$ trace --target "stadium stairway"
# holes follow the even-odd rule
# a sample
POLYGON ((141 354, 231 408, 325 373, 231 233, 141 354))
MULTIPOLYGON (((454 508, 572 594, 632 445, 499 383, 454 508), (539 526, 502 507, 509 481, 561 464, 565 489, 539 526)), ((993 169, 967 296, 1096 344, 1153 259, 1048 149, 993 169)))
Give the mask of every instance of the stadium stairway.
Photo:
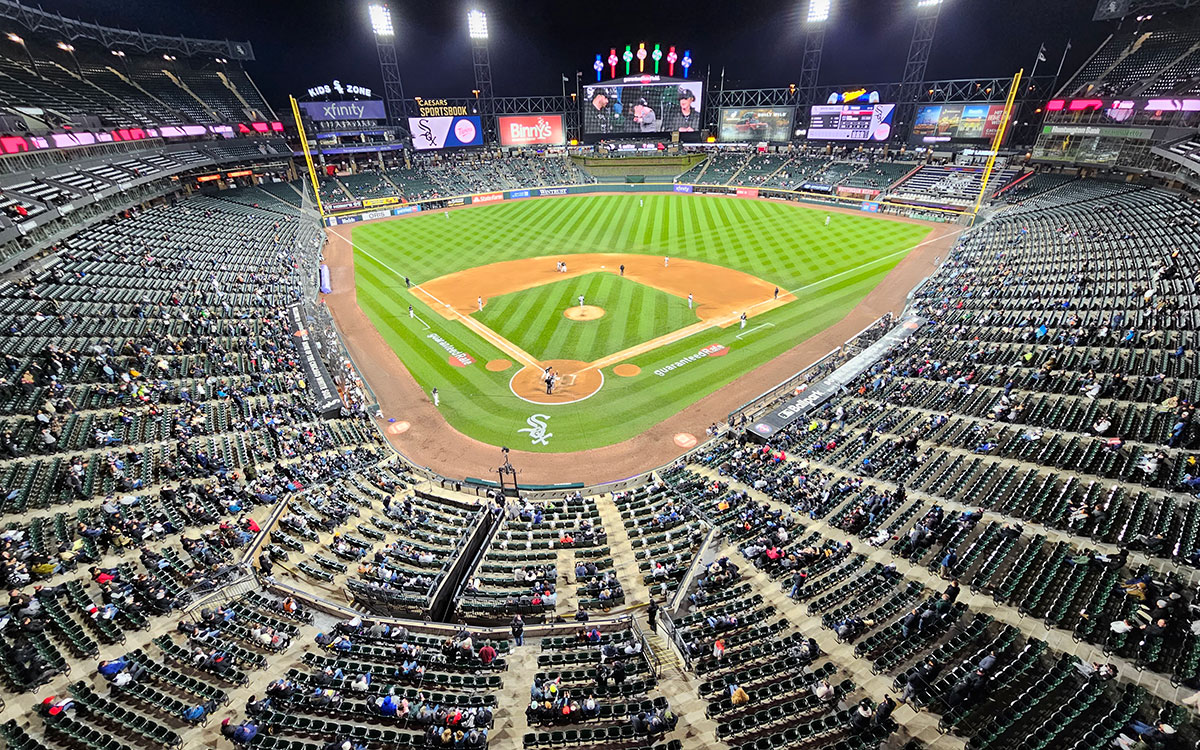
POLYGON ((643 581, 643 575, 640 570, 622 516, 610 496, 597 498, 597 506, 605 529, 608 535, 608 543, 611 548, 617 577, 624 585, 626 592, 626 607, 633 608, 649 604, 650 598, 649 589, 643 581))
MULTIPOLYGON (((1044 641, 1049 647, 1091 663, 1112 663, 1119 669, 1119 680, 1133 682, 1157 697, 1169 702, 1180 703, 1194 692, 1186 688, 1176 688, 1165 675, 1141 669, 1131 662, 1084 641, 1075 642, 1067 630, 1046 627, 1041 620, 1020 614, 1014 607, 997 605, 989 594, 972 592, 965 587, 958 601, 966 604, 969 612, 990 615, 998 622, 1016 627, 1026 636, 1044 641)), ((814 633, 823 650, 836 659, 841 652, 850 654, 849 658, 838 662, 854 675, 856 682, 874 697, 879 697, 890 687, 892 678, 887 675, 872 675, 865 663, 858 666, 866 674, 856 674, 852 647, 836 643, 830 630, 821 630, 820 618, 808 618, 815 621, 808 625, 776 582, 771 581, 759 571, 747 571, 759 577, 764 597, 782 610, 797 614, 797 622, 806 634, 814 633)), ((921 564, 913 564, 903 557, 893 556, 888 550, 869 546, 862 539, 852 538, 856 552, 866 556, 869 561, 884 564, 895 564, 902 575, 936 591, 944 588, 945 582, 921 564)), ((783 504, 743 484, 718 475, 715 470, 699 466, 690 466, 696 473, 730 483, 732 487, 745 491, 755 500, 789 511, 783 504)), ((830 539, 847 538, 848 533, 821 519, 805 519, 807 533, 816 532, 830 539)), ((1019 519, 1007 519, 988 510, 993 519, 1019 522, 1026 527, 1026 537, 1037 533, 1049 535, 1057 533, 1019 519)), ((909 492, 910 499, 923 498, 935 501, 949 510, 976 510, 939 498, 932 498, 917 492, 909 492)), ((743 559, 737 549, 731 547, 722 552, 734 559, 743 559)), ((901 727, 917 727, 913 718, 906 718, 901 727)), ((872 482, 885 486, 889 484, 873 478, 872 482)), ((834 468, 822 465, 827 470, 834 468)))

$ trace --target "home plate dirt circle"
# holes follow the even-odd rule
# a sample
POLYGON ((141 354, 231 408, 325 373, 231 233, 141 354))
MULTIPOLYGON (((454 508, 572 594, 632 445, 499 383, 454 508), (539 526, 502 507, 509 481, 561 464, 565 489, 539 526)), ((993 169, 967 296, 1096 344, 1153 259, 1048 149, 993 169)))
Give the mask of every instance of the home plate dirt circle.
POLYGON ((506 371, 512 367, 512 362, 507 359, 495 359, 487 362, 485 367, 488 371, 497 372, 506 371))
POLYGON ((626 363, 617 365, 613 368, 614 375, 615 374, 622 377, 633 377, 641 373, 641 368, 635 365, 626 363))
POLYGON ((539 367, 526 366, 516 372, 510 381, 510 388, 517 397, 531 403, 551 405, 563 405, 581 401, 595 394, 603 386, 604 378, 602 372, 596 368, 587 369, 589 363, 573 360, 547 360, 539 367), (561 377, 551 393, 547 395, 544 374, 545 367, 550 367, 561 377))
POLYGON ((589 321, 596 320, 604 316, 606 312, 603 308, 591 305, 586 305, 580 306, 576 305, 565 310, 563 314, 567 318, 574 321, 589 321))

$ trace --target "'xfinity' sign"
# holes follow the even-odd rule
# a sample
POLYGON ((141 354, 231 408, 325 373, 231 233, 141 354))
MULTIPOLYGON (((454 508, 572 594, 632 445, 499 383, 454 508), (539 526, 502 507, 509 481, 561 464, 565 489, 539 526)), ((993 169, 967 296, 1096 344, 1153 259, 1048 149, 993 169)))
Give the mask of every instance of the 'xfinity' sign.
POLYGON ((383 101, 375 100, 356 101, 304 102, 299 103, 305 114, 315 121, 375 120, 386 120, 386 114, 383 101))

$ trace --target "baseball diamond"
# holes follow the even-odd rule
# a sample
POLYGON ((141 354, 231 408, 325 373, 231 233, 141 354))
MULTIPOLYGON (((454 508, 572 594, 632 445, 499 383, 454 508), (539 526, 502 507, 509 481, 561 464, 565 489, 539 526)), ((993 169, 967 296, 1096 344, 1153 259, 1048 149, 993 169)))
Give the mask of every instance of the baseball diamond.
MULTIPOLYGON (((353 246, 353 268, 332 264, 342 283, 354 285, 357 303, 397 358, 396 367, 408 372, 425 391, 439 389, 438 415, 461 433, 485 442, 542 453, 569 453, 626 441, 845 317, 911 249, 947 232, 921 222, 843 212, 827 226, 828 211, 764 201, 702 196, 649 194, 558 197, 456 209, 451 222, 432 213, 329 230, 333 239, 353 246), (530 402, 548 407, 555 438, 536 444, 517 433, 529 416, 530 402), (604 316, 591 321, 571 320, 563 312, 583 303, 604 309, 604 316), (498 358, 515 362, 514 371, 496 371, 481 364, 498 358), (550 360, 559 362, 548 394, 544 373, 550 360), (739 335, 742 313, 756 326, 751 335, 739 335), (636 366, 638 374, 617 376, 614 366, 636 366), (405 312, 410 304, 419 312, 414 319, 405 312), (463 355, 479 364, 463 366, 463 355)), ((404 418, 415 426, 396 440, 421 440, 422 427, 409 406, 381 401, 386 417, 404 418)))

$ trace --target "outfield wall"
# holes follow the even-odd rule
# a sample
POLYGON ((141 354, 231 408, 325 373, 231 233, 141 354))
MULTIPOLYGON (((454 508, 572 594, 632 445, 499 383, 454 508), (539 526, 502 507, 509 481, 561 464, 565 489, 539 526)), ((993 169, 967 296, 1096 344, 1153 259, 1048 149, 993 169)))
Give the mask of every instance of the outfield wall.
POLYGON ((727 185, 695 184, 667 182, 613 183, 538 187, 455 196, 394 205, 399 199, 382 198, 338 202, 329 205, 340 208, 322 217, 325 225, 331 227, 378 219, 402 216, 425 211, 543 197, 606 193, 660 193, 696 194, 773 200, 856 209, 869 213, 895 214, 911 218, 951 223, 969 217, 966 212, 921 207, 868 196, 727 185))

